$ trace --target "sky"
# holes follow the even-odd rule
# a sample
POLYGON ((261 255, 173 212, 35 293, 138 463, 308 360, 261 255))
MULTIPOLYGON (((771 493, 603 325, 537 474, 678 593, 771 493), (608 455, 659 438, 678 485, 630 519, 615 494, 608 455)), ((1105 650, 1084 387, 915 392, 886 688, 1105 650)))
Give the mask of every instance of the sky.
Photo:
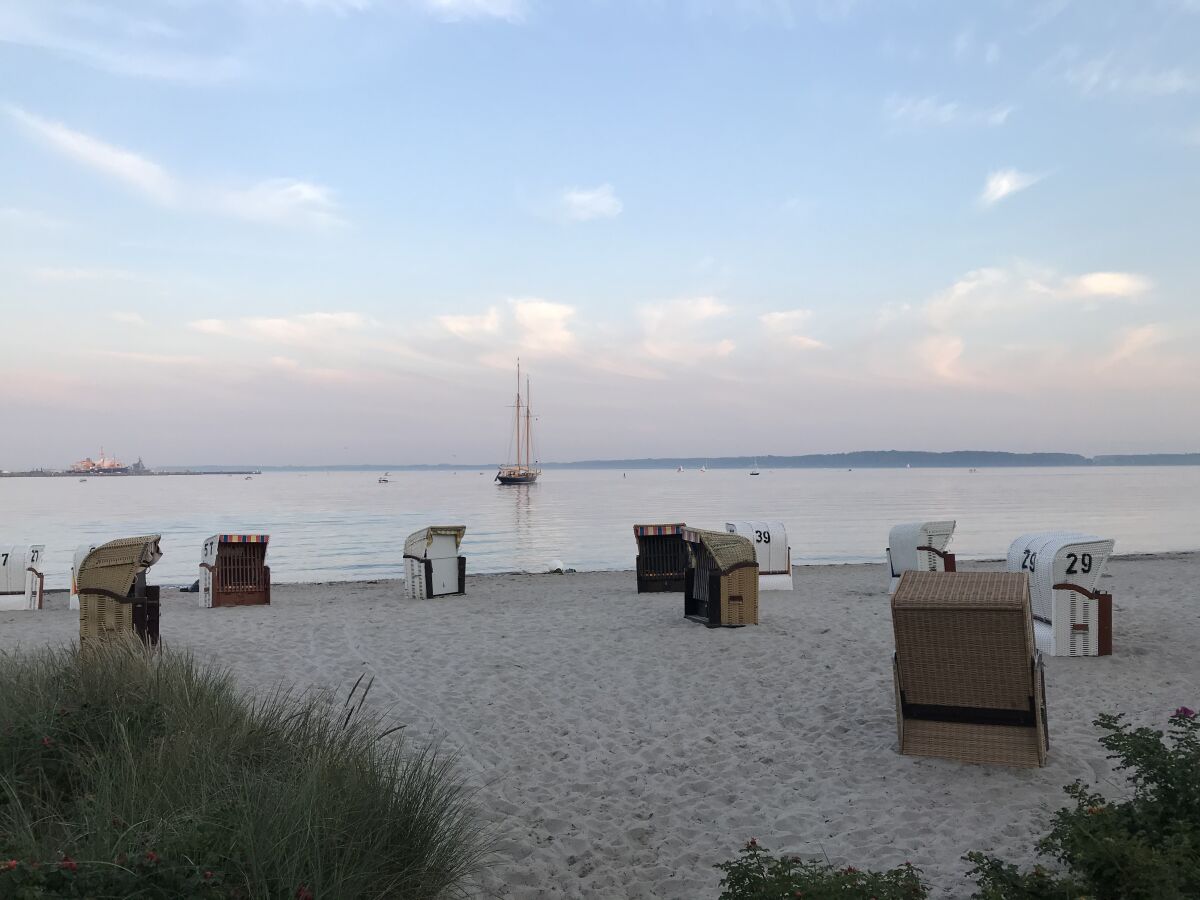
POLYGON ((0 468, 60 466, 100 451, 153 465, 501 462, 508 449, 517 357, 530 377, 539 459, 792 454, 877 449, 1147 452, 1200 450, 1200 239, 1200 0, 995 0, 95 0, 3 0, 0 20, 0 468))

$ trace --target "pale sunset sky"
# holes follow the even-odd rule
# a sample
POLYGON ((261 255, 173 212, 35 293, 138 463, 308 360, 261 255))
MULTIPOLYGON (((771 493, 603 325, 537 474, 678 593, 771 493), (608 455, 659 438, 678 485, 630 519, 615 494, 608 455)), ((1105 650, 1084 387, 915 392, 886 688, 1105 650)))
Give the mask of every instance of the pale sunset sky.
POLYGON ((532 377, 541 459, 789 454, 885 448, 1123 452, 1200 450, 1200 0, 930 2, 862 0, 3 0, 0 28, 0 469, 64 465, 100 449, 149 464, 492 463, 505 456, 516 357, 532 377))

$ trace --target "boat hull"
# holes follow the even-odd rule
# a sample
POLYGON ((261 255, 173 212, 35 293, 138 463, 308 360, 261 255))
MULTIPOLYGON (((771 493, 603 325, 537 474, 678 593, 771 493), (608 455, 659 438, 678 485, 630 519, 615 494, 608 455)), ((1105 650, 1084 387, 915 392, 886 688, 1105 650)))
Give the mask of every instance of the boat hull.
POLYGON ((503 485, 509 485, 532 484, 536 482, 539 474, 533 473, 511 475, 497 474, 496 481, 503 485))

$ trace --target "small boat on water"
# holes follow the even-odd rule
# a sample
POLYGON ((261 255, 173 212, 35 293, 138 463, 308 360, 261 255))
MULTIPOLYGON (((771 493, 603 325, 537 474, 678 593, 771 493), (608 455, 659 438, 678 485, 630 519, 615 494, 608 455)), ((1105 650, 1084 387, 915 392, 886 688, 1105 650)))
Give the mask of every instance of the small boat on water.
POLYGON ((517 388, 514 421, 514 432, 516 443, 516 462, 504 465, 499 468, 494 480, 502 485, 534 484, 542 472, 534 464, 534 456, 532 446, 532 416, 530 402, 530 390, 528 376, 526 380, 524 399, 521 392, 519 359, 517 369, 517 388))
POLYGON ((677 472, 681 473, 685 471, 683 466, 679 465, 677 468, 677 472))
POLYGON ((757 463, 757 459, 756 457, 754 465, 752 469, 749 474, 752 476, 757 476, 760 474, 757 463))
POLYGON ((377 479, 378 483, 385 484, 389 483, 389 479, 385 477, 380 477, 377 479))

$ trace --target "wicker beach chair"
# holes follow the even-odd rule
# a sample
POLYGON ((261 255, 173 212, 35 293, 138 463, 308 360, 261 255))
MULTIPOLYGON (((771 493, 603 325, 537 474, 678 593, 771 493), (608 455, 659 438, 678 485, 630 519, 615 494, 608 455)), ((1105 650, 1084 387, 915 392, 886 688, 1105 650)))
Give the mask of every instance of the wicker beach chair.
POLYGON ((895 638, 894 679, 900 752, 909 755, 943 757, 970 763, 1035 767, 1045 765, 1048 743, 1043 663, 1034 643, 1027 577, 1022 573, 938 573, 906 571, 891 602, 895 638))
POLYGON ((269 605, 271 592, 270 569, 266 564, 269 534, 217 534, 205 541, 202 550, 199 605, 203 607, 254 605, 269 605))
POLYGON ((784 523, 777 521, 739 521, 726 523, 726 531, 744 536, 753 543, 759 568, 759 591, 790 591, 794 589, 790 548, 784 523))
POLYGON ((1097 588, 1116 541, 1085 533, 1060 531, 1031 533, 1020 536, 1010 545, 1006 567, 1009 572, 1027 572, 1029 579, 1036 645, 1041 651, 1054 656, 1104 656, 1112 653, 1112 595, 1097 588))
POLYGON ((688 555, 682 537, 685 523, 664 524, 634 524, 633 529, 638 550, 635 564, 637 592, 680 592, 684 590, 685 575, 688 564, 688 555))
POLYGON ((429 526, 412 533, 405 542, 404 554, 408 595, 413 599, 423 599, 448 595, 463 595, 465 591, 466 557, 460 553, 461 543, 465 534, 465 526, 456 525, 452 526, 429 526))
POLYGON ((685 528, 681 536, 688 550, 689 564, 685 576, 685 617, 711 627, 758 625, 759 569, 753 544, 745 537, 731 533, 685 528))
POLYGON ((955 554, 945 552, 955 530, 956 522, 952 520, 904 523, 894 526, 890 531, 886 553, 891 578, 889 592, 893 593, 898 586, 900 577, 904 571, 956 572, 955 554))
POLYGON ((43 608, 44 596, 44 575, 41 569, 41 560, 44 553, 44 545, 27 545, 0 546, 0 610, 38 610, 43 608))
POLYGON ((158 639, 158 586, 146 587, 145 571, 160 559, 159 535, 148 535, 111 541, 95 548, 84 557, 76 572, 76 582, 80 604, 80 645, 84 647, 112 636, 137 635, 148 644, 156 644, 158 639))

